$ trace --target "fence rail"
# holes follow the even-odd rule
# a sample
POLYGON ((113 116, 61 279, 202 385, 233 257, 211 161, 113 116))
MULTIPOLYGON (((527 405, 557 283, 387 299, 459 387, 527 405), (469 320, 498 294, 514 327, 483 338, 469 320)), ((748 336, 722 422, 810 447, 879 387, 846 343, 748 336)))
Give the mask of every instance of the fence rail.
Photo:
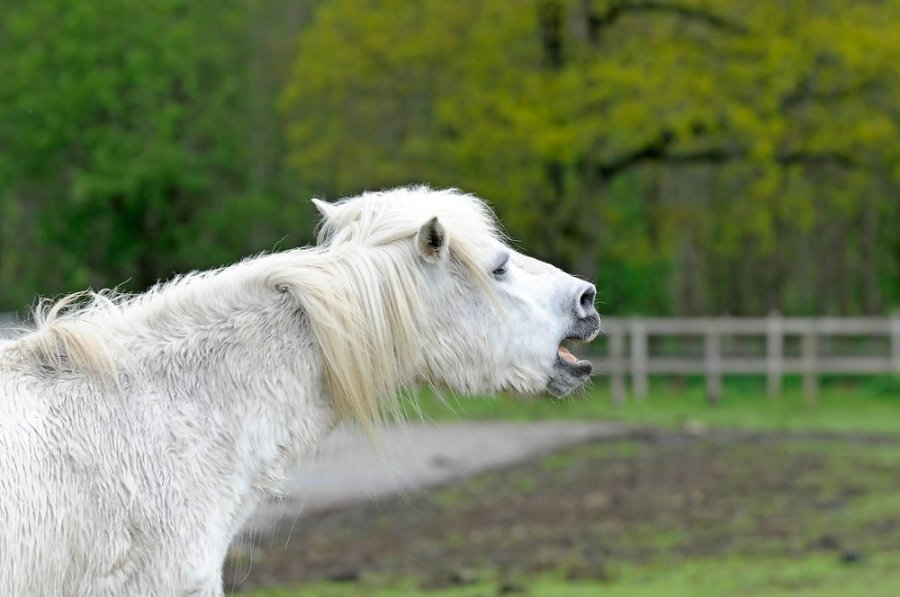
MULTIPOLYGON (((900 374, 900 314, 884 318, 788 318, 775 315, 763 318, 604 318, 603 324, 606 340, 606 352, 591 357, 596 375, 608 377, 613 400, 620 404, 626 399, 628 379, 631 383, 631 393, 638 401, 647 395, 649 375, 702 375, 706 378, 707 394, 711 402, 720 401, 722 393, 722 378, 726 375, 766 375, 768 395, 776 398, 781 392, 783 375, 802 375, 806 401, 815 402, 818 389, 818 377, 824 374, 860 375, 871 374, 900 374), (887 340, 884 354, 835 354, 827 350, 830 339, 849 337, 887 340), (701 355, 653 354, 653 339, 684 339, 703 338, 701 355), (731 349, 736 340, 757 338, 763 347, 762 354, 735 354, 731 349), (786 354, 785 347, 787 338, 799 339, 799 350, 797 355, 786 354)), ((0 313, 0 338, 8 335, 17 321, 15 314, 0 313)))
POLYGON ((768 395, 776 398, 781 392, 783 375, 802 374, 806 400, 811 403, 816 401, 819 375, 828 374, 900 374, 900 315, 883 318, 790 318, 773 315, 765 318, 693 318, 673 319, 651 318, 606 318, 602 324, 606 334, 606 353, 592 357, 596 374, 608 376, 613 400, 619 404, 626 399, 626 377, 631 379, 631 392, 637 400, 647 395, 649 375, 702 375, 706 377, 707 394, 711 402, 720 401, 722 392, 722 378, 726 375, 766 375, 768 395), (651 347, 654 339, 684 339, 703 338, 702 354, 693 356, 652 354, 651 347), (879 341, 888 347, 882 354, 835 354, 827 349, 833 340, 840 338, 879 341), (755 337, 763 347, 762 354, 731 354, 725 345, 731 346, 755 337), (785 347, 788 339, 798 339, 799 355, 786 355, 785 347))

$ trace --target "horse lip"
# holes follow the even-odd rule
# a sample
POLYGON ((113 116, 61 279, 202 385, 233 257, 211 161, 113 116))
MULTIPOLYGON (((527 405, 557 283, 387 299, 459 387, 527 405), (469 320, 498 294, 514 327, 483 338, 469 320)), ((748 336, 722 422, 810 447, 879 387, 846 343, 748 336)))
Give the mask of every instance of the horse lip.
POLYGON ((571 374, 577 377, 582 377, 587 378, 592 373, 592 363, 585 359, 578 359, 574 362, 569 362, 558 356, 554 367, 557 369, 562 369, 571 374))
POLYGON ((553 372, 548 383, 547 390, 552 396, 561 397, 568 394, 584 384, 590 376, 592 369, 592 362, 585 360, 578 360, 573 363, 567 361, 558 356, 553 366, 553 372))
POLYGON ((595 339, 598 335, 601 329, 600 317, 596 314, 577 320, 565 337, 565 341, 572 341, 582 343, 588 343, 595 339))
MULTIPOLYGON (((576 362, 571 362, 564 359, 557 353, 553 366, 553 370, 548 383, 547 390, 550 394, 558 397, 565 396, 585 383, 591 375, 593 367, 590 361, 576 358, 576 362)), ((579 319, 574 323, 561 342, 587 343, 596 338, 600 331, 600 317, 595 313, 587 317, 579 319)))

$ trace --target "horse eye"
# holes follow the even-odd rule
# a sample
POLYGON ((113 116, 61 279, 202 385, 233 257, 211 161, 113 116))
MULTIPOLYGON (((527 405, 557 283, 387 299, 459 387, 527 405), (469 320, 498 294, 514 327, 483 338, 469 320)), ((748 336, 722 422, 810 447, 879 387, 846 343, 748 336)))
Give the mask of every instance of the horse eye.
POLYGON ((500 278, 504 276, 507 272, 508 268, 508 259, 499 266, 492 271, 492 275, 496 278, 500 278))

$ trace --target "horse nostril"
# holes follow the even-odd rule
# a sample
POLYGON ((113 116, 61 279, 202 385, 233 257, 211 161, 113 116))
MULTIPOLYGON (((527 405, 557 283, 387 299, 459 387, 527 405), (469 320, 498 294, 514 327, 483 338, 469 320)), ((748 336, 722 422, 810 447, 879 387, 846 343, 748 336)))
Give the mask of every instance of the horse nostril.
POLYGON ((584 310, 593 309, 596 292, 594 285, 590 285, 582 294, 580 298, 580 305, 584 310))

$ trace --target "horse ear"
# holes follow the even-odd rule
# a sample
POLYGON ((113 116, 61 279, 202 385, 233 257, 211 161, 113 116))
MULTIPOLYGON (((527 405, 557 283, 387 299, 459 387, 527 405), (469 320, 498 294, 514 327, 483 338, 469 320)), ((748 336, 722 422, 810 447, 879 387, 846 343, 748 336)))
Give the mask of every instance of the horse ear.
POLYGON ((422 225, 416 236, 416 245, 419 252, 425 260, 431 263, 436 263, 440 261, 447 252, 447 235, 445 229, 436 216, 422 225))
POLYGON ((317 198, 312 198, 311 201, 324 220, 328 221, 336 208, 331 204, 317 198))

